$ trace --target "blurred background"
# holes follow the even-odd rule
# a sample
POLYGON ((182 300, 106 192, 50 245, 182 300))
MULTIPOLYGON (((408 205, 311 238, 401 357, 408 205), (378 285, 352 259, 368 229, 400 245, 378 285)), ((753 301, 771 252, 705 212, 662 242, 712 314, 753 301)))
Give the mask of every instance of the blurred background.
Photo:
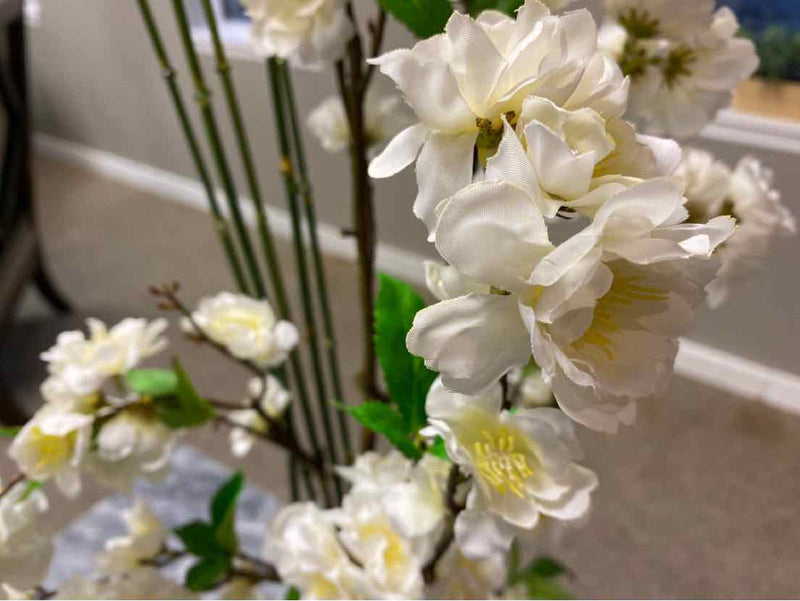
MULTIPOLYGON (((205 209, 205 199, 134 1, 127 0, 41 0, 27 3, 20 21, 18 0, 0 0, 2 35, 3 168, 0 189, 0 422, 17 423, 37 408, 44 368, 38 357, 62 330, 77 328, 89 314, 113 323, 127 316, 153 316, 158 313, 146 291, 150 284, 181 280, 189 302, 233 286, 205 209)), ((800 523, 797 506, 800 490, 800 236, 778 242, 762 273, 718 311, 704 311, 678 359, 678 379, 667 398, 642 407, 638 423, 612 438, 582 431, 588 464, 599 472, 602 483, 591 524, 565 540, 557 552, 576 574, 575 594, 588 597, 800 597, 800 523)), ((775 171, 775 184, 796 216, 800 213, 800 3, 795 0, 728 0, 763 57, 758 77, 737 89, 735 104, 691 144, 711 150, 730 165, 752 153, 775 171)), ((306 131, 323 246, 327 256, 345 365, 354 373, 359 360, 354 243, 340 233, 351 226, 347 156, 326 154, 306 131)), ((275 233, 287 240, 290 229, 279 176, 263 61, 249 49, 247 20, 236 0, 215 0, 275 233)), ((399 176, 376 183, 380 269, 422 287, 421 259, 435 256, 422 225, 410 212, 416 187, 411 169, 399 176)), ((210 394, 241 395, 243 376, 173 334, 173 349, 210 394)), ((187 99, 191 88, 169 3, 151 3, 187 99)), ((331 73, 296 73, 297 98, 304 115, 336 90, 331 73)), ((198 6, 189 1, 197 46, 215 98, 219 99, 209 37, 198 6)), ((246 459, 256 484, 285 499, 284 478, 261 456, 246 459)), ((105 494, 92 488, 85 496, 51 511, 54 529, 63 527, 105 494)), ((190 439, 204 453, 233 466, 224 435, 208 431, 190 439)), ((385 48, 411 45, 412 36, 390 21, 385 48)), ((223 105, 217 111, 227 147, 233 149, 233 134, 223 105)), ((357 0, 364 20, 375 9, 373 0, 357 0)), ((578 2, 602 18, 600 1, 578 2)), ((14 470, 4 455, 0 457, 0 477, 14 470)), ((240 192, 246 189, 239 165, 233 161, 240 192)), ((378 76, 375 84, 391 91, 391 83, 378 76)), ((289 265, 288 248, 279 249, 289 265)))

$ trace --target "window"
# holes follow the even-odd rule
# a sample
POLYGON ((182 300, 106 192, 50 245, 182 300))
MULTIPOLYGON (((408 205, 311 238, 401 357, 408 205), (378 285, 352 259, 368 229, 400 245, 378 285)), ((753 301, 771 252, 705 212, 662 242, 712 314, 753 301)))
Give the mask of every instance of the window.
MULTIPOLYGON (((239 0, 212 0, 212 5, 214 9, 220 34, 224 44, 229 58, 236 59, 252 60, 257 58, 251 47, 250 34, 250 23, 243 7, 239 0)), ((192 29, 193 38, 197 51, 202 54, 212 55, 213 51, 209 32, 200 0, 192 0, 188 5, 188 12, 192 29)))

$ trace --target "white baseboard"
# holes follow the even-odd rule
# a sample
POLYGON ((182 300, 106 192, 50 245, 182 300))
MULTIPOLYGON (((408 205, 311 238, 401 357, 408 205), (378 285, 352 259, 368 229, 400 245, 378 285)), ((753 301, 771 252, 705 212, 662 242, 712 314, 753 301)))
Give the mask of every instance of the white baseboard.
MULTIPOLYGON (((676 372, 681 375, 747 399, 756 400, 783 410, 800 415, 800 376, 751 361, 730 353, 690 340, 683 340, 676 364, 676 372)), ((207 206, 203 187, 198 181, 124 158, 114 154, 43 134, 37 134, 35 141, 36 150, 44 155, 80 165, 108 178, 199 210, 207 211, 207 206)), ((424 285, 423 256, 392 245, 379 244, 376 260, 378 269, 417 285, 424 285)), ((319 224, 320 245, 326 254, 350 260, 357 256, 354 240, 342 236, 338 229, 328 224, 319 224)), ((286 238, 291 237, 291 225, 288 211, 267 206, 268 217, 275 236, 286 238)), ((244 199, 245 217, 250 223, 254 223, 250 200, 244 199)))

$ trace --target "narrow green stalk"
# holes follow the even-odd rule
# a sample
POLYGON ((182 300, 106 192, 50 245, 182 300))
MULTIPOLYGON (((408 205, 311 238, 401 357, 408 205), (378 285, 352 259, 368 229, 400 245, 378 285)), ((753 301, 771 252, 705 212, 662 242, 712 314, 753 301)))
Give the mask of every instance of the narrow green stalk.
POLYGON ((221 212, 207 167, 186 109, 184 100, 176 79, 176 73, 170 62, 160 34, 151 11, 148 0, 137 0, 147 32, 149 36, 181 125, 199 176, 206 194, 213 220, 214 228, 219 236, 233 273, 235 279, 240 291, 249 294, 249 288, 243 274, 242 267, 233 242, 227 222, 221 212))
POLYGON ((226 159, 213 108, 210 101, 211 94, 207 86, 193 42, 183 0, 172 0, 175 15, 187 60, 195 86, 197 100, 220 177, 228 199, 229 207, 256 293, 261 298, 265 297, 266 292, 260 271, 243 217, 231 172, 226 159))
MULTIPOLYGON (((277 133, 281 158, 281 168, 292 222, 294 251, 301 288, 301 299, 306 327, 309 334, 309 346, 317 391, 320 413, 332 463, 339 464, 322 365, 318 345, 316 319, 311 299, 311 289, 308 268, 306 262, 300 211, 291 156, 291 145, 287 126, 284 96, 281 89, 278 60, 272 57, 267 63, 277 133)), ((341 483, 338 478, 334 480, 337 490, 341 494, 341 483)))
MULTIPOLYGON (((296 104, 290 71, 284 64, 280 68, 286 98, 301 190, 303 196, 312 254, 312 263, 318 287, 319 299, 325 336, 324 344, 327 352, 328 364, 335 397, 341 404, 346 402, 341 383, 340 366, 337 349, 336 338, 324 266, 319 241, 313 194, 306 161, 301 131, 297 114, 296 104)), ((353 462, 353 455, 347 417, 343 411, 337 411, 338 421, 347 463, 353 462)))

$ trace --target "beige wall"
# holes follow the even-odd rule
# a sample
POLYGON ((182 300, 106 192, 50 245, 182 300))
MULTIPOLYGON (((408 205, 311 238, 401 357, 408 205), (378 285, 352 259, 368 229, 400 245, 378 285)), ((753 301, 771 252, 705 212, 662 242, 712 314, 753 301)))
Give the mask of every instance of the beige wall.
MULTIPOLYGON (((37 130, 193 178, 194 171, 133 0, 43 0, 42 24, 31 31, 36 126, 37 130)), ((692 338, 770 365, 800 373, 797 342, 800 332, 799 239, 782 244, 769 263, 767 272, 726 307, 700 320, 692 338)), ((238 61, 233 72, 249 127, 267 202, 283 208, 283 192, 275 171, 275 145, 271 136, 270 109, 262 64, 238 61)), ((410 214, 415 188, 411 171, 377 186, 378 220, 381 240, 413 251, 431 254, 422 225, 410 214)), ((349 226, 349 181, 346 157, 326 155, 309 136, 307 141, 321 219, 337 226, 349 226)), ((800 157, 795 154, 758 151, 776 170, 778 186, 784 191, 787 203, 800 215, 796 192, 800 179, 800 157)), ((299 106, 304 115, 334 88, 330 75, 296 74, 299 106)), ((167 0, 152 0, 153 5, 187 96, 191 98, 182 56, 167 0)), ((732 162, 750 148, 729 144, 710 144, 716 152, 732 162)), ((397 25, 389 27, 388 46, 404 45, 409 39, 397 25)), ((233 150, 228 120, 223 105, 216 111, 229 149, 233 150)), ((216 90, 216 81, 207 58, 203 63, 216 90)), ((238 168, 239 192, 246 193, 238 168)), ((359 5, 370 6, 368 0, 359 0, 359 5)))

